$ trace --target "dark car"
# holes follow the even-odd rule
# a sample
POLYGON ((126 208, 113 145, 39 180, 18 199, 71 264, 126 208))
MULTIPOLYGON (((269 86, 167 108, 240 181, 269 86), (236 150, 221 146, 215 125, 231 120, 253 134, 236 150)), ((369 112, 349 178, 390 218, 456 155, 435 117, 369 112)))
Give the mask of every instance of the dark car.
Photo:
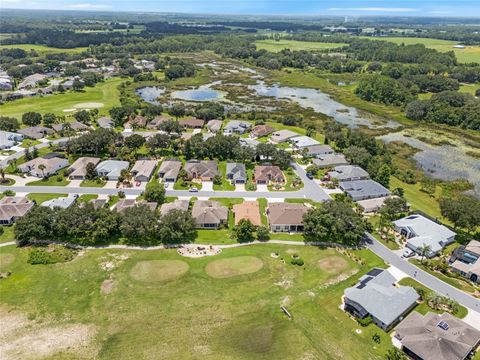
POLYGON ((308 172, 307 171, 306 175, 308 179, 312 180, 314 177, 312 173, 308 172))

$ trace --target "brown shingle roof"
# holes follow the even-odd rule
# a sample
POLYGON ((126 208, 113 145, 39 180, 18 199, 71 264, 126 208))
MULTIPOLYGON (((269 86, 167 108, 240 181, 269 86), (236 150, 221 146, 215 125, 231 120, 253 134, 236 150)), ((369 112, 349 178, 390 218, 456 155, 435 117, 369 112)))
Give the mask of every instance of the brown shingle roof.
POLYGON ((173 210, 188 211, 189 205, 189 200, 176 200, 174 201, 169 203, 165 203, 161 206, 160 211, 161 215, 166 215, 169 211, 173 210))
POLYGON ((235 224, 236 226, 241 219, 245 219, 249 220, 253 224, 259 226, 261 225, 261 220, 260 215, 259 206, 257 201, 245 201, 240 204, 235 204, 233 207, 233 211, 235 215, 235 224))
POLYGON ((195 118, 190 118, 192 119, 187 119, 179 120, 179 124, 182 126, 190 128, 200 128, 204 126, 205 122, 204 120, 195 118))
POLYGON ((155 210, 157 206, 157 202, 148 202, 144 200, 138 201, 134 199, 123 199, 119 200, 115 207, 116 212, 121 212, 125 211, 125 209, 139 205, 144 205, 148 206, 151 210, 155 210))
POLYGON ((28 199, 24 197, 6 197, 0 200, 0 221, 10 221, 14 218, 23 217, 34 205, 34 203, 28 199))
POLYGON ((309 210, 306 206, 302 204, 292 203, 269 203, 267 212, 269 220, 270 225, 303 225, 303 215, 309 210))
POLYGON ((262 137, 267 135, 271 133, 275 130, 274 128, 268 125, 258 125, 254 127, 251 132, 251 135, 255 137, 262 137))
POLYGON ((254 177, 256 182, 260 181, 262 182, 266 182, 270 181, 279 183, 283 183, 285 180, 283 173, 278 166, 268 165, 256 165, 254 171, 254 177))
POLYGON ((202 200, 197 200, 194 204, 192 210, 192 216, 197 224, 219 224, 228 221, 228 207, 221 205, 218 201, 202 200))

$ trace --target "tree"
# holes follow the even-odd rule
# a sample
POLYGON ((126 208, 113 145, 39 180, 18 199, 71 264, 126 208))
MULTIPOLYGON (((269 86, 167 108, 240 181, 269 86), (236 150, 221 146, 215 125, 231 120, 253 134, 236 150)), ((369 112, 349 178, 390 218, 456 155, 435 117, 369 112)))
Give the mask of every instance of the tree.
POLYGON ((18 121, 16 118, 12 117, 0 116, 0 130, 13 132, 14 131, 18 130, 20 126, 18 121))
POLYGON ((128 244, 137 245, 153 245, 157 243, 155 240, 158 227, 158 218, 156 212, 152 210, 146 205, 137 205, 126 209, 125 209, 121 215, 121 221, 120 228, 122 235, 126 238, 125 242, 128 244))
POLYGON ((378 211, 381 216, 386 218, 388 221, 392 221, 396 220, 408 211, 408 206, 407 202, 404 198, 400 197, 392 197, 386 199, 383 204, 378 211))
POLYGON ((213 184, 216 185, 221 185, 222 183, 222 176, 218 174, 213 177, 213 184))
POLYGON ((39 125, 42 121, 42 116, 40 113, 34 112, 27 112, 22 115, 22 121, 25 125, 30 126, 35 126, 39 125))
POLYGON ((43 122, 46 127, 50 127, 54 124, 56 123, 57 119, 56 115, 52 113, 45 113, 43 117, 43 122))
POLYGON ((425 258, 429 253, 431 250, 431 249, 430 245, 426 244, 424 244, 417 250, 419 250, 421 257, 421 262, 423 263, 425 258))
POLYGON ((474 232, 476 228, 480 226, 480 200, 468 195, 460 195, 454 198, 450 197, 442 197, 440 200, 440 206, 441 214, 451 221, 454 225, 455 228, 461 227, 467 229, 472 232, 474 232))
POLYGON ((388 360, 406 360, 408 359, 406 355, 400 350, 397 348, 393 348, 389 349, 385 356, 385 359, 388 360))
POLYGON ((182 132, 183 130, 182 126, 180 125, 178 121, 170 120, 168 120, 163 122, 159 124, 159 129, 166 132, 167 134, 176 133, 178 134, 182 132))
POLYGON ((51 238, 53 210, 47 207, 34 206, 30 212, 25 216, 17 219, 14 229, 14 233, 17 245, 18 246, 23 246, 35 241, 49 239, 51 238))
POLYGON ((38 167, 42 172, 42 177, 45 177, 44 170, 46 169, 46 165, 42 164, 39 164, 38 167))
POLYGON ((133 134, 127 137, 126 137, 124 141, 126 146, 131 149, 136 150, 140 148, 145 142, 146 141, 144 137, 138 134, 133 134))
POLYGON ((185 106, 184 107, 183 103, 175 103, 169 108, 168 113, 172 116, 173 116, 178 119, 180 117, 184 116, 186 111, 185 106))
POLYGON ((254 238, 255 227, 251 222, 250 220, 246 219, 241 219, 235 227, 234 227, 232 235, 238 242, 248 242, 253 240, 254 238))
POLYGON ((77 79, 73 81, 72 88, 75 91, 81 91, 84 87, 85 86, 83 82, 77 79))
POLYGON ((148 148, 150 153, 154 155, 157 154, 158 150, 161 149, 166 149, 169 147, 170 143, 170 137, 166 134, 155 134, 155 135, 149 138, 146 143, 147 147, 148 148))
POLYGON ((391 168, 387 164, 383 164, 378 170, 378 171, 374 179, 375 180, 387 188, 389 187, 390 178, 391 172, 391 168))
POLYGON ((262 241, 267 241, 270 237, 270 232, 268 227, 264 226, 258 226, 256 230, 256 232, 257 240, 262 241))
POLYGON ((89 112, 85 110, 80 110, 82 111, 77 112, 73 115, 76 120, 84 124, 89 124, 91 120, 91 116, 89 112))
POLYGON ((109 113, 116 126, 120 126, 123 125, 130 114, 131 114, 129 110, 123 107, 114 107, 109 110, 109 113))
POLYGON ((86 170, 85 177, 87 180, 91 180, 95 179, 98 175, 97 173, 95 164, 91 162, 88 162, 86 166, 86 170))
POLYGON ((150 202, 156 202, 160 205, 164 203, 165 199, 165 189, 163 184, 158 182, 159 181, 153 181, 148 183, 147 183, 144 194, 145 199, 150 202))
POLYGON ((164 244, 180 244, 192 242, 196 236, 196 225, 194 220, 189 212, 175 209, 160 217, 160 224, 157 233, 159 241, 164 244))
POLYGON ((361 215, 355 212, 347 202, 329 201, 316 208, 311 209, 303 216, 304 232, 304 236, 307 240, 314 241, 335 242, 353 245, 357 245, 364 236, 368 228, 368 225, 361 215))

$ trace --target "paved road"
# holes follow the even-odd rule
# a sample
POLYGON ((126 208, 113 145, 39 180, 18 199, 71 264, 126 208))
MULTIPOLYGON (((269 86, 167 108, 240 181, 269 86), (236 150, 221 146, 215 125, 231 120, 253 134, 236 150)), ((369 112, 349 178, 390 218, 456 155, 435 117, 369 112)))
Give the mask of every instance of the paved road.
POLYGON ((386 247, 368 233, 368 236, 372 243, 367 245, 369 249, 382 258, 385 262, 394 266, 399 269, 412 278, 431 289, 441 294, 449 297, 455 300, 462 305, 477 312, 480 312, 480 300, 442 281, 410 263, 386 247))

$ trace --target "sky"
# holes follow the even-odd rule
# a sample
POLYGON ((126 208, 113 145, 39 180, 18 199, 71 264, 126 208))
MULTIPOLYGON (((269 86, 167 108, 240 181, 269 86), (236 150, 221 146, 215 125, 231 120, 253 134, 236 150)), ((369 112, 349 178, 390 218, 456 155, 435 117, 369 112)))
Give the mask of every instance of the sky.
POLYGON ((362 0, 132 0, 0 0, 0 8, 36 9, 75 10, 106 11, 164 12, 220 14, 232 14, 287 15, 309 15, 316 16, 343 15, 382 15, 399 16, 462 17, 480 17, 480 0, 362 0))

